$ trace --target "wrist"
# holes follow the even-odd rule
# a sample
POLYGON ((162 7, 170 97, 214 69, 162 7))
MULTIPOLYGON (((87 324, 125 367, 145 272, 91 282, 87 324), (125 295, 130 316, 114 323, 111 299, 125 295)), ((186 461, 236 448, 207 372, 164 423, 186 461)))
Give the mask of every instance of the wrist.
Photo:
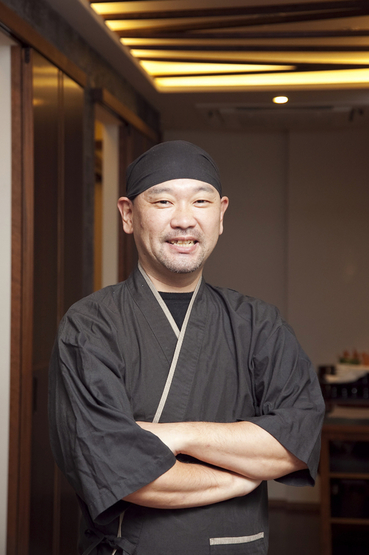
MULTIPOLYGON (((197 422, 183 422, 179 424, 180 448, 178 452, 188 455, 196 457, 197 447, 198 443, 202 440, 198 437, 200 436, 199 430, 199 426, 197 422)), ((205 448, 203 444, 201 444, 201 448, 205 448)))

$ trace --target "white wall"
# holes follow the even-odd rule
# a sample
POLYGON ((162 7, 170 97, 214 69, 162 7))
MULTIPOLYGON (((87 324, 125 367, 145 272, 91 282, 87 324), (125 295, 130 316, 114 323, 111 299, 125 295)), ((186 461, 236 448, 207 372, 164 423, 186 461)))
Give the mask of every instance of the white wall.
POLYGON ((345 349, 369 350, 369 129, 359 129, 337 132, 293 133, 290 140, 289 191, 289 232, 288 236, 289 318, 308 353, 316 364, 337 362, 337 356, 345 349))
MULTIPOLYGON (((225 219, 225 232, 205 271, 205 276, 211 283, 228 286, 250 295, 259 297, 278 306, 294 328, 301 343, 315 365, 336 362, 338 354, 344 349, 369 349, 369 130, 344 128, 339 130, 261 133, 223 133, 187 131, 172 131, 164 133, 164 140, 183 139, 196 143, 212 155, 220 167, 225 194, 230 196, 230 207, 225 219)), ((291 488, 272 482, 270 486, 270 497, 286 498, 292 501, 318 501, 319 488, 291 488)))
POLYGON ((1 355, 0 362, 0 493, 0 553, 5 553, 6 547, 7 499, 8 461, 9 425, 10 362, 10 309, 11 287, 11 122, 10 47, 2 45, 3 40, 0 40, 0 258, 1 262, 0 267, 0 351, 1 355))

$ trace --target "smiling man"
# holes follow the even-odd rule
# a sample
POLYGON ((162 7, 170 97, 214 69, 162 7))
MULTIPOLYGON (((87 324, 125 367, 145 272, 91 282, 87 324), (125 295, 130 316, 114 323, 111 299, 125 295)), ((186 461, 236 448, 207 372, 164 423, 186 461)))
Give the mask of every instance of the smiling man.
POLYGON ((223 217, 228 205, 227 197, 220 198, 218 191, 211 185, 194 179, 174 179, 149 188, 137 196, 134 202, 127 198, 121 198, 118 204, 122 217, 124 232, 134 234, 141 265, 159 290, 170 291, 193 291, 201 273, 206 260, 214 248, 223 228, 223 217))
POLYGON ((56 461, 78 494, 83 514, 80 553, 98 555, 199 555, 266 554, 268 547, 267 503, 266 480, 277 479, 289 485, 313 485, 317 471, 324 406, 314 368, 275 307, 231 290, 211 286, 202 279, 203 267, 223 230, 223 220, 229 200, 223 196, 218 169, 208 153, 186 141, 173 141, 154 146, 131 164, 127 172, 127 196, 118 200, 124 231, 134 235, 140 264, 127 281, 101 290, 75 304, 62 320, 50 367, 50 419, 51 443, 56 461))

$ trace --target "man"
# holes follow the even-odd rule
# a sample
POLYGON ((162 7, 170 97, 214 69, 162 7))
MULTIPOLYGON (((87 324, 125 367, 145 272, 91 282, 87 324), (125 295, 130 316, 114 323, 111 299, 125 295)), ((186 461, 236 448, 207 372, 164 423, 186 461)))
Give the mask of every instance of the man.
POLYGON ((75 304, 62 320, 50 367, 50 422, 52 447, 56 460, 80 498, 85 523, 80 550, 87 555, 123 554, 140 555, 267 554, 268 541, 266 480, 276 479, 291 485, 313 485, 318 465, 321 425, 324 408, 315 372, 291 330, 274 307, 231 290, 212 287, 201 279, 204 265, 223 230, 223 218, 229 202, 222 194, 218 170, 208 154, 196 146, 180 140, 156 145, 130 165, 127 174, 127 195, 118 202, 125 233, 134 233, 140 264, 126 282, 101 290, 75 304))

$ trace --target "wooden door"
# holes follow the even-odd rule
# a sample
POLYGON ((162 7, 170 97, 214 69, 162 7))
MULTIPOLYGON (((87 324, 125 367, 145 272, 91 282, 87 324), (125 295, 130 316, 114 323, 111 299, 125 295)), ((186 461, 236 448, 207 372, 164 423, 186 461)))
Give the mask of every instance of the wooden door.
POLYGON ((74 493, 55 465, 49 445, 47 409, 48 383, 48 365, 59 321, 70 305, 83 296, 83 90, 75 83, 39 54, 33 53, 34 155, 34 259, 33 316, 33 362, 32 366, 33 388, 32 441, 29 555, 72 555, 77 552, 77 544, 79 511, 74 493))
POLYGON ((27 48, 14 47, 12 56, 13 210, 12 315, 11 425, 9 481, 8 555, 72 555, 77 553, 79 510, 75 495, 56 467, 49 446, 47 410, 48 369, 50 355, 59 321, 69 306, 83 296, 83 130, 84 90, 44 58, 27 48))

